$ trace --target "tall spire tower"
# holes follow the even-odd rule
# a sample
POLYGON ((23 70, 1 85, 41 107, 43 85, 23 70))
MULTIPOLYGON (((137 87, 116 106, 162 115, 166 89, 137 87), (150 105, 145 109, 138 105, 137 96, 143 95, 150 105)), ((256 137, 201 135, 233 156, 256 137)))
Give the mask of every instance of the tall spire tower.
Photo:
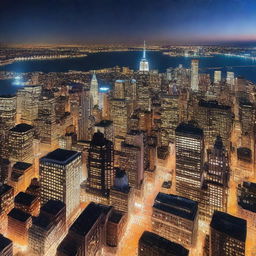
POLYGON ((90 92, 91 104, 91 108, 95 107, 94 106, 99 104, 98 86, 98 82, 96 76, 95 71, 94 71, 91 81, 90 92))
POLYGON ((147 71, 145 72, 149 71, 149 64, 146 58, 146 45, 144 40, 143 55, 143 57, 141 61, 140 62, 140 66, 139 70, 143 72, 147 71))

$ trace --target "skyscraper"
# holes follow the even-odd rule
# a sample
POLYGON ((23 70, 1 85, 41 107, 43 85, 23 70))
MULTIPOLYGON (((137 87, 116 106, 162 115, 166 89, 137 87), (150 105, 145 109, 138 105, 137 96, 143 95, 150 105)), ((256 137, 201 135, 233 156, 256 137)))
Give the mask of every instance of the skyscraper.
POLYGON ((227 72, 226 83, 232 86, 234 85, 235 81, 234 72, 227 72))
POLYGON ((217 70, 218 71, 214 71, 214 83, 216 83, 216 84, 221 82, 221 71, 217 70))
POLYGON ((88 159, 87 163, 88 175, 87 186, 86 191, 91 194, 101 197, 108 197, 111 186, 112 187, 114 179, 114 170, 113 164, 114 158, 113 143, 105 138, 101 132, 96 132, 93 136, 88 153, 88 159))
POLYGON ((75 151, 66 150, 62 149, 56 149, 40 159, 40 165, 39 170, 41 185, 41 201, 44 205, 50 199, 56 200, 60 200, 66 204, 66 215, 68 219, 73 212, 79 207, 80 201, 80 185, 82 172, 81 167, 81 154, 75 151))
POLYGON ((153 232, 171 241, 179 243, 188 248, 194 245, 195 240, 196 240, 198 224, 198 202, 182 197, 170 194, 159 193, 155 199, 153 207, 152 220, 152 228, 153 232))
POLYGON ((199 73, 198 75, 199 69, 199 60, 195 59, 193 59, 191 63, 191 87, 192 91, 198 91, 199 85, 199 73))
POLYGON ((215 211, 213 215, 212 220, 210 226, 210 256, 228 256, 232 255, 241 256, 245 256, 245 246, 246 238, 247 232, 246 234, 247 225, 246 220, 239 218, 233 216, 229 214, 223 212, 215 211))
POLYGON ((143 57, 140 62, 140 66, 139 70, 143 72, 147 71, 145 72, 149 71, 149 64, 146 58, 146 48, 145 41, 144 41, 143 56, 143 57))
POLYGON ((96 75, 94 70, 94 72, 91 80, 90 91, 91 105, 91 109, 93 109, 93 107, 99 104, 98 86, 98 81, 96 75))
POLYGON ((197 127, 191 123, 181 123, 176 129, 176 191, 179 195, 195 200, 199 202, 201 198, 201 183, 203 171, 204 149, 204 137, 203 130, 197 127))
POLYGON ((139 256, 188 256, 189 252, 188 250, 179 244, 170 241, 154 233, 145 230, 139 240, 138 255, 139 256))

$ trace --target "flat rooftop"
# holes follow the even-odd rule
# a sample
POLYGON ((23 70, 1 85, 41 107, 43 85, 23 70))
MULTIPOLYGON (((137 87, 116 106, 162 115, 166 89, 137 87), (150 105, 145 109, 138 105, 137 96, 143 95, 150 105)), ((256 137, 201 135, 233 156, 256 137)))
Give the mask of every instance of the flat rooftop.
POLYGON ((95 202, 91 202, 84 210, 76 220, 70 228, 71 231, 79 235, 84 236, 89 232, 95 223, 102 214, 106 214, 112 207, 94 203, 95 202))
POLYGON ((0 235, 0 253, 7 247, 11 244, 12 244, 12 241, 9 239, 5 237, 1 234, 0 235))
POLYGON ((23 205, 27 206, 31 206, 36 199, 37 201, 37 196, 22 192, 21 192, 17 194, 14 200, 14 203, 23 205))
POLYGON ((54 216, 58 214, 64 207, 65 209, 65 203, 61 202, 63 201, 57 200, 50 200, 44 204, 41 208, 41 212, 42 211, 54 216))
POLYGON ((57 252, 60 252, 64 254, 64 255, 71 256, 77 256, 78 254, 79 249, 82 245, 83 244, 78 242, 78 241, 68 234, 62 241, 59 245, 57 249, 57 252))
POLYGON ((115 210, 114 209, 110 215, 109 220, 109 221, 115 223, 117 223, 118 224, 124 216, 125 214, 122 212, 115 210))
POLYGON ((201 107, 212 108, 224 110, 230 110, 231 108, 230 106, 224 105, 219 104, 218 101, 208 101, 200 100, 198 104, 201 107))
POLYGON ((246 240, 246 236, 247 224, 246 220, 239 218, 236 217, 226 213, 218 211, 215 211, 212 218, 210 226, 216 230, 220 232, 224 233, 229 236, 240 241, 245 242, 246 240))
POLYGON ((59 164, 64 165, 65 165, 71 162, 79 156, 82 154, 76 151, 61 149, 59 148, 49 153, 45 156, 40 159, 40 162, 50 162, 59 164))
POLYGON ((196 135, 202 137, 203 135, 203 131, 202 129, 197 127, 192 124, 188 123, 182 123, 180 124, 179 124, 175 131, 177 132, 175 133, 181 133, 191 135, 196 135))
POLYGON ((30 125, 25 123, 23 123, 16 125, 16 126, 10 129, 10 131, 15 132, 19 132, 23 133, 21 132, 26 132, 34 128, 33 127, 33 126, 30 125))
POLYGON ((8 217, 10 217, 14 219, 18 220, 22 222, 26 222, 31 216, 31 215, 19 209, 15 208, 14 208, 9 212, 8 217))
POLYGON ((2 184, 4 185, 0 185, 0 195, 3 195, 4 194, 14 188, 12 188, 12 187, 6 184, 2 184))
POLYGON ((162 211, 190 220, 194 220, 196 216, 198 209, 198 203, 195 201, 182 197, 170 194, 166 194, 160 192, 155 199, 153 207, 162 211))
POLYGON ((31 167, 32 165, 32 164, 24 162, 16 162, 13 166, 13 168, 20 170, 25 170, 31 167))
POLYGON ((139 244, 143 244, 147 245, 152 248, 156 248, 159 251, 161 251, 166 254, 163 254, 166 256, 171 255, 169 256, 175 255, 184 256, 188 256, 189 252, 188 250, 178 243, 172 242, 154 233, 148 231, 144 231, 144 232, 140 238, 139 243, 139 244))
POLYGON ((111 125, 112 125, 113 121, 109 120, 102 120, 102 121, 95 124, 95 127, 107 127, 111 125))

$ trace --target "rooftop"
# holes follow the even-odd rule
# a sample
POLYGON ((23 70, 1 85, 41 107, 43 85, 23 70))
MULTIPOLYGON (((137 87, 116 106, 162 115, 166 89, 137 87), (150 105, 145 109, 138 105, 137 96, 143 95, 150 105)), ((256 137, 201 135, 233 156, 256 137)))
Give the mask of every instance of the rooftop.
POLYGON ((79 156, 80 156, 80 153, 76 151, 67 150, 58 148, 58 149, 55 150, 49 153, 45 156, 40 159, 40 162, 51 162, 63 165, 65 165, 69 163, 75 159, 79 156))
POLYGON ((26 132, 34 128, 32 127, 34 126, 29 125, 25 123, 22 123, 17 125, 11 129, 10 130, 10 131, 17 132, 26 132))
POLYGON ((155 199, 153 207, 160 210, 179 216, 186 219, 193 220, 195 219, 198 209, 198 203, 195 201, 182 197, 170 194, 166 194, 160 192, 155 199))
POLYGON ((0 253, 8 246, 13 243, 12 242, 10 239, 9 239, 5 237, 1 234, 0 235, 0 253))
POLYGON ((78 241, 68 234, 62 241, 59 245, 57 249, 58 252, 62 252, 65 255, 72 256, 76 256, 79 254, 77 254, 79 250, 80 246, 82 246, 82 243, 79 243, 78 241))
POLYGON ((22 222, 26 222, 31 216, 31 215, 19 209, 15 208, 14 208, 9 212, 8 216, 14 219, 18 220, 22 222))
POLYGON ((122 219, 125 214, 119 211, 115 210, 113 210, 110 215, 109 220, 111 222, 115 223, 119 223, 121 219, 122 219))
POLYGON ((203 130, 190 123, 181 123, 181 125, 180 123, 176 129, 176 133, 183 133, 191 135, 196 135, 202 137, 203 135, 203 130))
POLYGON ((17 194, 14 200, 15 204, 19 204, 27 206, 31 206, 33 203, 37 198, 38 197, 27 193, 21 192, 17 194))
POLYGON ((149 245, 149 246, 154 248, 154 246, 157 250, 161 250, 164 254, 166 256, 171 255, 169 256, 176 255, 183 256, 187 256, 189 252, 188 250, 179 244, 170 241, 154 233, 148 231, 144 231, 139 241, 139 244, 142 244, 141 243, 149 245))
POLYGON ((103 120, 100 122, 95 124, 95 127, 107 127, 111 125, 112 125, 113 121, 109 120, 103 120))
POLYGON ((43 211, 54 216, 58 214, 64 207, 65 209, 65 203, 61 202, 63 201, 55 200, 50 200, 44 204, 41 208, 41 211, 43 211))
POLYGON ((218 101, 208 101, 200 100, 198 104, 198 105, 202 107, 213 108, 225 110, 230 110, 231 108, 230 106, 224 105, 219 104, 218 101))
POLYGON ((12 187, 6 184, 2 184, 4 185, 0 185, 0 195, 2 195, 9 191, 9 190, 14 189, 12 187))
POLYGON ((84 236, 90 231, 94 224, 102 214, 106 214, 112 207, 110 206, 106 206, 92 202, 84 209, 84 210, 76 220, 70 228, 71 231, 74 232, 79 235, 84 236))
POLYGON ((16 162, 13 166, 13 168, 20 170, 25 170, 31 167, 32 165, 32 164, 24 162, 16 162))
POLYGON ((239 218, 236 217, 226 213, 218 211, 215 211, 213 215, 212 220, 210 226, 216 230, 220 232, 224 233, 229 236, 240 241, 245 242, 246 238, 246 234, 247 224, 246 220, 239 218))

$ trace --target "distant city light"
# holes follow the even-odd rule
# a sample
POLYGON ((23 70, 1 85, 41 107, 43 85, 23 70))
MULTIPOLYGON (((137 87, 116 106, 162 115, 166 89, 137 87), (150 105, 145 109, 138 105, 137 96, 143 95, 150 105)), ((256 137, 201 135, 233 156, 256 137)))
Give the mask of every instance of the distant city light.
POLYGON ((14 79, 13 83, 12 84, 16 86, 20 86, 23 85, 22 78, 20 76, 16 76, 14 79))
POLYGON ((100 87, 100 91, 105 92, 109 91, 109 88, 107 87, 100 87))

